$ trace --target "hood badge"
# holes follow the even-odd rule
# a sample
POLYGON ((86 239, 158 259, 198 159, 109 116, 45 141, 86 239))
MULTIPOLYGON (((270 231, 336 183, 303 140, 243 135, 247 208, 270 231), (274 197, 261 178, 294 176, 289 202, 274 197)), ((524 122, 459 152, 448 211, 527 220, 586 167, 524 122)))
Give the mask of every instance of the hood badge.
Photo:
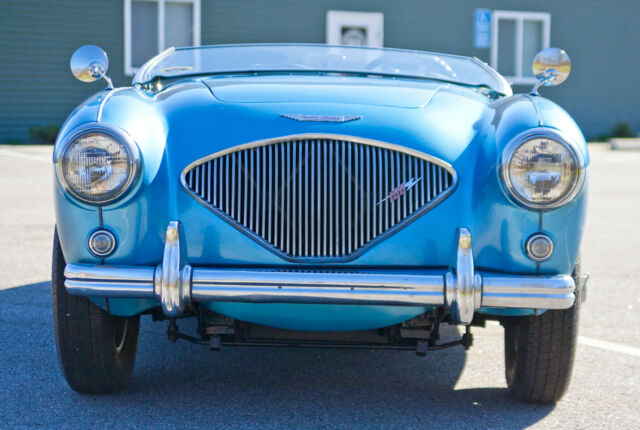
POLYGON ((387 200, 391 203, 395 202, 409 190, 417 184, 422 178, 412 178, 396 187, 383 199, 377 203, 377 207, 378 206, 387 200))
POLYGON ((342 123, 361 119, 363 117, 361 116, 335 115, 320 115, 298 114, 280 114, 280 116, 297 121, 304 122, 335 122, 342 123))

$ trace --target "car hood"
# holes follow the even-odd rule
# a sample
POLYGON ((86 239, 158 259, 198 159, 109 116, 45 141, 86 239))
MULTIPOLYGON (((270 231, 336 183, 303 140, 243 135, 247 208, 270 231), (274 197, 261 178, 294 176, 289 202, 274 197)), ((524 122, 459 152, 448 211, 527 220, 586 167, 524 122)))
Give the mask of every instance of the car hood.
POLYGON ((393 80, 382 78, 355 79, 346 77, 330 77, 321 79, 308 77, 285 78, 279 77, 245 78, 211 78, 203 81, 210 89, 215 98, 223 102, 236 103, 323 103, 356 104, 410 108, 424 107, 443 85, 431 83, 420 85, 404 80, 393 80))
POLYGON ((150 93, 138 88, 118 89, 107 95, 101 111, 101 121, 117 125, 131 134, 141 148, 146 164, 158 167, 163 154, 171 154, 170 160, 183 167, 200 158, 249 142, 303 134, 352 136, 400 145, 438 158, 452 165, 497 116, 491 100, 476 90, 448 83, 383 78, 343 77, 258 76, 254 77, 213 77, 178 81, 166 86, 160 92, 150 93), (350 121, 332 120, 341 118, 354 119, 350 121))
MULTIPOLYGON (((368 77, 334 76, 261 76, 257 77, 212 77, 201 80, 216 101, 212 104, 215 115, 210 116, 210 122, 218 125, 212 134, 218 136, 223 132, 226 137, 224 144, 218 150, 253 141, 302 134, 328 134, 354 136, 402 145, 452 162, 460 155, 479 132, 492 120, 494 112, 490 107, 491 100, 474 89, 440 82, 368 77), (356 119, 348 122, 324 120, 328 118, 340 119, 344 117, 356 119)), ((174 112, 167 112, 167 118, 171 120, 174 112)))
MULTIPOLYGON (((130 136, 140 149, 142 164, 141 178, 135 191, 103 211, 105 225, 126 229, 135 226, 136 231, 120 236, 119 256, 111 259, 112 264, 154 264, 163 251, 163 232, 169 220, 184 220, 189 246, 188 250, 192 264, 286 264, 284 260, 211 212, 187 193, 181 183, 181 176, 194 162, 248 143, 301 135, 320 137, 330 135, 347 140, 349 136, 402 146, 436 158, 449 165, 459 176, 455 191, 431 211, 394 234, 395 240, 384 240, 358 258, 346 264, 369 266, 446 266, 450 260, 450 242, 457 227, 467 226, 474 236, 477 266, 489 270, 505 268, 514 273, 534 273, 537 267, 520 250, 522 246, 521 226, 531 233, 539 229, 539 214, 512 203, 501 189, 497 166, 502 150, 516 135, 539 125, 561 129, 586 150, 580 132, 567 114, 548 101, 523 95, 492 100, 476 91, 458 85, 424 81, 404 82, 397 80, 379 81, 375 78, 316 77, 317 83, 292 77, 290 85, 262 77, 253 77, 241 82, 234 78, 221 79, 214 86, 208 77, 179 80, 153 92, 142 87, 124 88, 99 93, 81 107, 63 127, 57 146, 73 135, 73 129, 92 121, 115 126, 130 136), (357 117, 350 121, 296 120, 291 114, 323 118, 357 117), (413 93, 422 97, 406 99, 413 93), (381 100, 386 94, 393 102, 381 100)), ((67 252, 71 261, 91 261, 85 246, 67 252)), ((573 261, 574 249, 570 255, 546 266, 548 270, 566 271, 565 262, 573 261)), ((65 234, 77 234, 77 244, 86 242, 86 233, 69 223, 65 234)), ((557 211, 559 223, 565 222, 569 212, 584 200, 557 211)), ((59 204, 77 205, 60 195, 59 204)), ((91 211, 85 210, 86 216, 96 217, 91 211)), ((575 229, 581 228, 581 222, 575 222, 575 229)))

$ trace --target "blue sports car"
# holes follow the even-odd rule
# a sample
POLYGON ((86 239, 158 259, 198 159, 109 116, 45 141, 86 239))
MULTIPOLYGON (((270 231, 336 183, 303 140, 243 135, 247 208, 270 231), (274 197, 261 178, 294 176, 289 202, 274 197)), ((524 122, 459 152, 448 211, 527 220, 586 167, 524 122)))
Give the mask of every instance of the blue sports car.
POLYGON ((134 367, 141 314, 166 321, 170 341, 181 339, 219 349, 229 346, 279 346, 404 349, 423 355, 429 350, 472 346, 471 328, 496 319, 504 326, 506 381, 514 395, 527 402, 556 402, 568 388, 574 358, 580 305, 585 297, 586 276, 580 272, 579 252, 586 210, 589 155, 580 129, 564 110, 538 94, 539 87, 557 85, 568 77, 571 62, 563 50, 548 47, 537 55, 532 68, 539 81, 530 94, 515 94, 500 74, 475 58, 405 50, 319 45, 267 44, 168 49, 139 68, 130 87, 114 88, 107 74, 108 59, 102 49, 89 45, 78 49, 70 61, 73 74, 83 81, 105 80, 109 86, 83 102, 66 120, 54 148, 56 229, 53 247, 52 291, 56 342, 62 370, 71 388, 82 393, 107 393, 125 388, 134 367), (464 326, 458 339, 442 343, 438 334, 442 323, 464 326), (186 334, 178 325, 182 318, 196 318, 198 331, 186 334))

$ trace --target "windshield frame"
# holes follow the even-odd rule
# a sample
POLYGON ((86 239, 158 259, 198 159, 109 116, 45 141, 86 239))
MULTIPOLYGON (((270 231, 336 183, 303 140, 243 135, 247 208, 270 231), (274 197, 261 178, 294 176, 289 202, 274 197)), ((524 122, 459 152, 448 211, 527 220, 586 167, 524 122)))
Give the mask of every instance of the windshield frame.
POLYGON ((357 76, 373 76, 391 78, 398 78, 414 80, 424 80, 448 83, 484 90, 494 96, 509 96, 513 94, 511 87, 504 77, 477 57, 469 57, 460 55, 423 51, 392 48, 362 47, 306 43, 254 43, 250 44, 229 44, 209 45, 177 48, 171 47, 162 52, 148 61, 137 70, 132 82, 133 86, 139 85, 144 86, 158 79, 172 79, 202 76, 213 76, 247 74, 258 75, 266 74, 270 75, 277 74, 300 74, 304 75, 313 74, 319 75, 346 74, 357 76), (151 70, 160 62, 177 51, 202 50, 214 48, 261 47, 284 47, 288 46, 299 47, 313 47, 355 49, 423 54, 452 57, 464 60, 469 60, 491 76, 498 84, 500 88, 494 88, 487 84, 475 84, 462 81, 445 79, 438 77, 425 76, 402 73, 394 74, 374 71, 339 69, 334 70, 324 69, 268 69, 262 70, 248 69, 187 73, 165 75, 156 73, 152 74, 151 70))

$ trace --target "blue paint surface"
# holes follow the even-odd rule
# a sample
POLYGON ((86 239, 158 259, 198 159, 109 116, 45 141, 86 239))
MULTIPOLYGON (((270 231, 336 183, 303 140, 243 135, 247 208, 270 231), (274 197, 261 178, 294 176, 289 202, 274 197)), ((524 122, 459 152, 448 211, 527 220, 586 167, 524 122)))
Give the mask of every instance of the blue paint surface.
MULTIPOLYGON (((103 210, 104 224, 116 234, 119 244, 116 252, 104 262, 111 265, 155 265, 161 263, 165 228, 170 220, 181 220, 188 260, 191 265, 295 267, 302 264, 286 261, 212 213, 185 192, 178 181, 182 170, 191 162, 224 149, 257 140, 304 133, 324 133, 349 135, 402 145, 447 161, 456 171, 460 180, 454 193, 436 207, 349 262, 333 263, 330 267, 408 267, 445 268, 451 265, 455 231, 459 226, 470 229, 476 268, 499 273, 536 275, 538 266, 524 255, 524 240, 539 229, 540 213, 521 207, 504 194, 497 169, 502 150, 515 135, 539 125, 538 115, 529 97, 519 95, 493 100, 472 89, 442 83, 398 79, 322 76, 255 77, 247 78, 186 79, 173 83, 155 95, 133 88, 116 91, 103 106, 102 121, 125 129, 138 143, 143 159, 142 179, 127 197, 103 210), (281 117, 281 113, 363 116, 360 120, 343 123, 300 122, 281 117)), ((424 312, 425 308, 306 305, 263 305, 211 303, 209 308, 236 318, 279 327, 312 330, 351 330, 380 327, 400 322, 424 312)), ((556 248, 554 255, 540 266, 543 274, 570 274, 577 257, 585 219, 586 183, 576 199, 562 208, 543 213, 543 230, 553 237, 556 248)), ((87 250, 86 237, 98 224, 98 209, 77 203, 64 194, 57 180, 54 191, 57 225, 64 254, 67 262, 100 264, 87 250)), ((584 137, 567 113, 548 100, 537 97, 544 126, 563 131, 589 161, 584 137)), ((103 91, 78 108, 64 126, 58 139, 61 143, 73 128, 95 120, 103 91)), ((118 300, 110 307, 113 314, 132 315, 158 304, 152 300, 118 300)))
POLYGON ((236 319, 285 329, 315 331, 342 331, 374 329, 394 325, 415 317, 432 309, 424 307, 331 305, 299 304, 261 304, 239 303, 216 303, 210 302, 205 304, 209 309, 236 319))

